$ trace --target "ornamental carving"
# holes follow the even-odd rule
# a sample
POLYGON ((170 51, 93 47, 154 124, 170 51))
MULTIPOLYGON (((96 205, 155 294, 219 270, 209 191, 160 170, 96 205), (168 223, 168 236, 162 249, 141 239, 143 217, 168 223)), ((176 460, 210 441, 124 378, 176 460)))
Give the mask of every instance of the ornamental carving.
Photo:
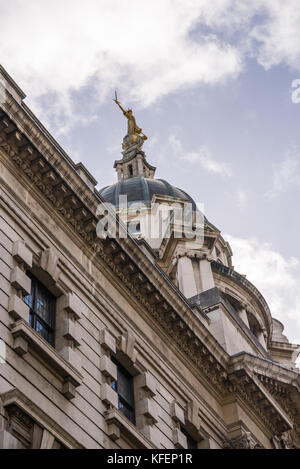
MULTIPOLYGON (((229 392, 229 385, 226 370, 181 317, 163 297, 159 290, 151 284, 140 269, 124 251, 117 240, 98 240, 96 233, 97 219, 95 215, 96 207, 93 194, 84 194, 81 190, 77 190, 76 195, 67 183, 75 183, 71 176, 61 164, 53 149, 52 150, 32 125, 32 138, 36 140, 47 156, 49 162, 34 148, 30 146, 25 136, 21 136, 27 145, 21 147, 9 145, 4 134, 0 135, 0 147, 4 149, 7 155, 23 172, 35 187, 41 191, 56 210, 92 250, 96 262, 102 260, 121 281, 124 286, 129 290, 134 298, 156 319, 160 326, 177 344, 184 355, 194 363, 198 372, 203 373, 216 391, 223 395, 229 392), (59 167, 60 174, 56 171, 59 167), (79 194, 85 202, 80 199, 79 194)), ((191 259, 214 261, 210 253, 183 249, 179 249, 173 259, 176 264, 179 258, 185 256, 191 259)), ((236 386, 235 390, 256 410, 255 399, 243 386, 236 386)), ((262 407, 258 411, 264 422, 268 423, 268 416, 262 407)), ((14 112, 18 113, 19 109, 15 107, 14 112)), ((14 140, 12 133, 10 142, 14 140)), ((17 119, 21 118, 19 113, 17 119)), ((287 429, 283 427, 282 432, 287 429)))
POLYGON ((291 431, 287 431, 281 435, 281 442, 283 446, 284 449, 297 449, 295 445, 293 440, 292 433, 291 431))
MULTIPOLYGON (((150 283, 146 284, 150 288, 145 288, 145 283, 142 273, 136 264, 125 254, 121 260, 116 258, 122 250, 117 241, 110 239, 101 241, 96 234, 97 219, 83 204, 77 196, 72 194, 72 190, 68 188, 66 184, 43 157, 33 147, 28 147, 24 150, 15 149, 0 136, 0 144, 5 150, 7 154, 26 175, 30 180, 45 196, 92 250, 95 255, 103 260, 106 265, 116 274, 123 284, 140 303, 158 322, 164 331, 175 340, 185 355, 189 357, 204 374, 217 390, 222 393, 226 392, 225 380, 227 375, 225 370, 202 344, 174 310, 170 306, 156 289, 150 283), (38 160, 43 163, 43 169, 37 174, 33 169, 34 163, 38 160), (141 274, 140 278, 136 276, 137 272, 141 274)), ((190 250, 187 255, 191 258, 209 258, 208 254, 190 250)))
POLYGON ((250 432, 243 431, 242 435, 238 437, 231 440, 228 440, 223 443, 223 448, 226 449, 264 449, 264 447, 259 443, 257 441, 250 432))
POLYGON ((15 405, 12 405, 7 408, 7 412, 9 417, 10 422, 14 420, 19 422, 21 424, 26 427, 29 432, 33 426, 34 422, 32 418, 30 417, 25 413, 24 413, 22 409, 15 405))
POLYGON ((195 259, 200 261, 203 260, 209 260, 207 261, 211 262, 214 260, 212 256, 207 252, 205 252, 197 250, 192 250, 183 248, 179 248, 176 252, 176 253, 173 257, 171 262, 174 267, 177 264, 179 259, 183 257, 186 257, 190 259, 195 259))
POLYGON ((230 379, 232 386, 232 390, 243 398, 244 402, 249 406, 262 421, 266 427, 270 430, 273 435, 279 435, 290 428, 284 419, 277 412, 270 401, 268 400, 259 387, 251 377, 246 374, 245 370, 241 370, 230 375, 230 379))
POLYGON ((34 424, 34 420, 21 409, 21 408, 14 404, 12 404, 6 408, 7 413, 8 417, 8 421, 7 430, 27 447, 29 448, 31 444, 32 434, 34 424))

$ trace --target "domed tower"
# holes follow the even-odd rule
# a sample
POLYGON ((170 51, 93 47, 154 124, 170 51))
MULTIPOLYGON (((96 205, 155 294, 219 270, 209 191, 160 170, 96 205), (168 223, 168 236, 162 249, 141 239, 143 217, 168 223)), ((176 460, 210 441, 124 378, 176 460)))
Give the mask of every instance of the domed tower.
POLYGON ((136 124, 134 117, 120 106, 128 121, 128 132, 123 141, 123 157, 114 163, 118 178, 117 182, 100 190, 102 197, 115 208, 119 216, 128 227, 128 231, 141 243, 147 242, 154 262, 159 266, 192 306, 197 316, 213 334, 217 340, 230 355, 247 352, 296 368, 294 363, 298 352, 298 347, 288 343, 284 336, 277 333, 277 322, 272 318, 268 305, 259 291, 242 275, 235 271, 232 265, 232 253, 229 243, 225 241, 220 232, 203 214, 201 208, 188 193, 165 180, 155 178, 156 168, 148 163, 142 147, 147 138, 136 124))

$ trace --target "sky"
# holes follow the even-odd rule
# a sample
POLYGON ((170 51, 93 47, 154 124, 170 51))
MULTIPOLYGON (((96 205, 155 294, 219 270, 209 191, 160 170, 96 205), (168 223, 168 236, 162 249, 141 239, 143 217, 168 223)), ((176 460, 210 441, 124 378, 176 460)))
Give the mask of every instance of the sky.
POLYGON ((300 0, 139 0, 87 0, 83 3, 78 0, 0 0, 0 62, 27 94, 26 102, 75 162, 82 161, 97 180, 99 189, 117 181, 112 163, 121 157, 121 143, 126 131, 125 119, 112 100, 116 88, 122 105, 133 108, 138 124, 149 138, 144 147, 149 163, 158 167, 156 177, 164 179, 188 192, 196 202, 204 204, 206 217, 220 229, 233 248, 233 266, 262 292, 270 307, 272 315, 284 323, 289 340, 300 344, 300 222, 299 211, 300 179, 300 0))

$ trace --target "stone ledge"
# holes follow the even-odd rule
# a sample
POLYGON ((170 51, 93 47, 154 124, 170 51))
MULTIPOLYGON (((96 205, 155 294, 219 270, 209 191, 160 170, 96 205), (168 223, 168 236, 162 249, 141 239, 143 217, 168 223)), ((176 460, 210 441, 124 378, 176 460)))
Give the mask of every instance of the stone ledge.
POLYGON ((11 272, 11 286, 18 291, 20 291, 24 297, 25 296, 30 295, 31 291, 31 279, 27 276, 25 272, 23 272, 19 266, 15 266, 11 272))
POLYGON ((142 415, 144 416, 151 421, 151 425, 155 425, 158 421, 158 412, 155 401, 146 397, 146 398, 143 399, 137 402, 136 407, 136 411, 137 415, 142 415))
POLYGON ((69 391, 65 392, 66 389, 70 390, 70 386, 65 385, 70 382, 71 389, 79 386, 82 384, 83 376, 72 366, 52 347, 33 329, 27 324, 23 320, 19 320, 12 326, 11 330, 14 340, 14 348, 18 354, 22 356, 31 349, 37 353, 39 357, 43 359, 64 381, 63 392, 69 400, 75 397, 75 392, 71 395, 69 391))
POLYGON ((184 425, 185 423, 185 419, 184 410, 179 406, 177 402, 176 403, 175 401, 170 404, 170 414, 173 420, 177 423, 184 425))
MULTIPOLYGON (((158 321, 164 331, 168 333, 170 324, 174 332, 173 338, 179 345, 190 360, 197 364, 209 379, 214 381, 214 387, 217 392, 224 393, 224 371, 228 358, 226 354, 213 336, 207 334, 207 328, 200 322, 186 299, 174 285, 159 265, 154 264, 141 250, 138 244, 133 238, 121 239, 117 241, 101 241, 86 228, 86 221, 90 220, 93 214, 93 221, 97 220, 96 213, 99 202, 103 200, 96 190, 93 195, 76 171, 71 161, 48 133, 41 134, 41 124, 31 115, 26 114, 14 100, 10 99, 3 107, 3 114, 10 118, 10 124, 16 129, 24 129, 30 126, 30 134, 22 135, 25 143, 29 143, 25 149, 20 151, 17 141, 7 142, 7 135, 1 134, 0 143, 4 150, 5 155, 23 170, 25 163, 28 168, 24 174, 29 182, 42 192, 56 209, 56 213, 64 213, 65 219, 97 257, 111 268, 112 272, 118 276, 124 286, 149 313, 153 317, 158 321), (130 266, 137 272, 145 273, 154 291, 161 292, 156 295, 143 293, 141 284, 132 281, 125 271, 130 266), (33 171, 28 171, 32 166, 32 161, 35 157, 40 159, 46 168, 44 174, 51 172, 53 177, 52 182, 43 175, 43 186, 33 171), (52 190, 62 185, 74 203, 74 207, 69 208, 65 206, 64 194, 56 196, 52 190), (201 365, 204 361, 202 352, 204 348, 209 351, 215 362, 213 377, 211 377, 212 366, 201 365), (75 223, 74 211, 83 207, 88 216, 81 218, 83 229, 78 228, 82 225, 75 223), (118 265, 109 245, 113 245, 114 250, 126 255, 127 259, 125 263, 118 265), (179 334, 176 327, 180 320, 185 325, 184 333, 179 334), (164 313, 166 305, 173 312, 172 317, 164 313), (195 340, 191 342, 191 333, 195 340)), ((109 213, 112 218, 116 215, 109 213)))
POLYGON ((59 298, 57 301, 57 311, 60 312, 64 310, 69 313, 71 313, 76 321, 78 321, 82 318, 82 314, 86 312, 86 308, 82 302, 76 294, 72 292, 73 293, 67 293, 59 298))
POLYGON ((115 354, 116 352, 116 341, 115 339, 110 333, 107 329, 102 329, 100 332, 99 336, 99 340, 100 344, 103 348, 103 349, 109 353, 111 353, 115 354))
MULTIPOLYGON (((252 408, 263 420, 266 426, 269 426, 273 432, 274 430, 274 422, 276 422, 277 429, 281 429, 280 434, 293 428, 293 422, 283 409, 279 403, 254 374, 258 371, 250 363, 248 354, 242 353, 231 357, 231 364, 228 371, 228 377, 234 388, 234 390, 239 392, 252 408)), ((266 369, 266 374, 269 375, 269 373, 266 369)))
POLYGON ((24 264, 26 268, 31 268, 32 266, 32 258, 33 258, 32 254, 26 246, 23 240, 17 240, 13 245, 12 258, 13 256, 14 260, 20 264, 24 264))
POLYGON ((148 372, 145 372, 137 376, 136 381, 136 385, 138 388, 142 388, 150 397, 154 397, 155 396, 157 392, 156 387, 156 381, 154 377, 148 372))
POLYGON ((72 438, 61 426, 39 407, 36 403, 32 401, 23 393, 17 389, 13 389, 9 391, 0 395, 3 404, 4 410, 10 406, 14 405, 21 409, 21 410, 53 435, 68 448, 82 448, 79 442, 72 438))
POLYGON ((9 297, 8 307, 8 311, 9 315, 13 318, 14 321, 23 320, 24 322, 25 323, 29 321, 29 308, 21 298, 20 298, 15 294, 14 294, 9 297))
POLYGON ((117 392, 113 390, 113 389, 109 384, 105 383, 104 382, 101 386, 101 390, 100 397, 101 399, 106 405, 115 407, 116 409, 118 406, 118 396, 117 392))
POLYGON ((245 369, 250 370, 256 375, 261 375, 290 386, 293 386, 297 392, 300 392, 300 374, 298 371, 289 369, 281 364, 265 358, 246 352, 241 352, 231 356, 228 369, 229 373, 245 369))
POLYGON ((105 414, 105 419, 107 423, 108 427, 108 433, 110 437, 113 441, 117 441, 122 435, 128 438, 129 437, 133 444, 137 446, 137 449, 155 449, 156 447, 135 427, 121 412, 116 409, 109 409, 105 414))
POLYGON ((66 338, 67 340, 71 340, 73 343, 75 347, 79 347, 82 343, 81 338, 81 334, 77 322, 73 322, 73 321, 69 319, 65 319, 63 322, 62 329, 62 336, 66 338))
POLYGON ((19 104, 23 103, 22 102, 26 97, 26 95, 19 86, 4 68, 1 64, 0 66, 0 78, 5 81, 5 85, 9 93, 16 99, 19 104))

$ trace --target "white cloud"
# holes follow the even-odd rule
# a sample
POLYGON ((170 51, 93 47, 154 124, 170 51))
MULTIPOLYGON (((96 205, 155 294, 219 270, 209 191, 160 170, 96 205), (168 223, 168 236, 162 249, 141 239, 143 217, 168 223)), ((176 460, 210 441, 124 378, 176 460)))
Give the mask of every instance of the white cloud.
POLYGON ((92 102, 99 104, 110 95, 116 86, 128 100, 146 106, 153 104, 160 98, 170 93, 201 84, 214 85, 235 77, 242 71, 245 57, 249 55, 255 57, 266 69, 283 62, 300 71, 300 4, 298 0, 238 0, 151 0, 132 0, 128 2, 121 0, 87 0, 84 4, 79 0, 11 0, 0 4, 0 61, 28 93, 30 105, 42 114, 43 120, 49 114, 57 119, 55 123, 58 129, 66 117, 72 121, 80 119, 84 113, 90 115, 93 110, 75 109, 72 93, 81 91, 88 87, 93 97, 92 102))
MULTIPOLYGON (((74 118, 69 92, 81 90, 85 85, 93 86, 96 102, 102 101, 116 86, 126 94, 128 100, 133 100, 145 106, 149 105, 165 94, 200 83, 219 83, 237 74, 242 69, 238 49, 212 35, 203 35, 200 40, 195 41, 188 35, 199 19, 201 12, 205 13, 209 2, 194 0, 154 0, 150 2, 137 0, 126 2, 119 0, 86 0, 84 6, 80 0, 54 0, 50 1, 30 0, 11 0, 0 5, 0 57, 3 64, 29 94, 32 100, 50 93, 54 94, 50 107, 57 113, 62 110, 69 116, 74 118)), ((228 0, 217 1, 216 10, 221 9, 228 0)))
POLYGON ((294 148, 288 151, 284 159, 278 164, 274 165, 273 172, 273 182, 271 190, 266 193, 267 198, 274 198, 286 190, 291 187, 300 187, 300 149, 294 148))
POLYGON ((203 169, 211 173, 217 174, 228 177, 232 177, 232 172, 230 166, 226 163, 215 160, 211 155, 210 151, 206 146, 202 146, 196 151, 186 151, 183 146, 180 140, 176 136, 172 135, 169 138, 169 144, 171 148, 173 154, 182 161, 191 165, 199 165, 203 169))
POLYGON ((294 257, 286 258, 280 253, 274 250, 270 244, 259 242, 256 238, 244 239, 235 237, 228 235, 224 235, 231 245, 233 252, 233 263, 236 269, 239 273, 247 275, 247 279, 255 285, 265 298, 270 308, 272 316, 279 320, 285 325, 287 334, 290 340, 300 344, 300 260, 294 257))
POLYGON ((266 15, 263 22, 255 26, 251 32, 251 37, 256 40, 259 44, 257 55, 259 62, 267 69, 273 66, 281 63, 285 63, 291 67, 298 70, 300 69, 300 37, 299 33, 300 25, 300 5, 299 0, 289 0, 285 1, 279 0, 256 0, 257 4, 265 11, 266 15))
POLYGON ((299 0, 250 0, 243 0, 235 1, 231 1, 218 3, 217 11, 212 11, 210 16, 207 11, 206 18, 207 22, 216 30, 221 29, 229 34, 234 33, 239 35, 240 46, 239 50, 245 54, 249 54, 257 59, 264 68, 268 69, 281 63, 285 64, 296 70, 300 70, 300 37, 299 33, 300 25, 300 5, 299 0))

